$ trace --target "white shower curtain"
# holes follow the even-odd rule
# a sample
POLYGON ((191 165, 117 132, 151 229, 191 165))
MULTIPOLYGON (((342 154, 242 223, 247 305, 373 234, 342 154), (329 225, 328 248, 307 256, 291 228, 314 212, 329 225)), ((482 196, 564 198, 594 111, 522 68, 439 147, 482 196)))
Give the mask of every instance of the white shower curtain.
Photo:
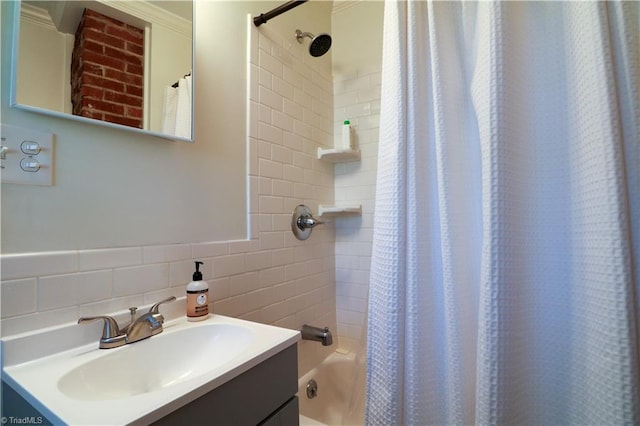
POLYGON ((366 423, 373 425, 456 425, 479 424, 512 425, 640 425, 639 368, 640 249, 640 2, 455 2, 387 1, 385 5, 380 138, 369 305, 366 423))

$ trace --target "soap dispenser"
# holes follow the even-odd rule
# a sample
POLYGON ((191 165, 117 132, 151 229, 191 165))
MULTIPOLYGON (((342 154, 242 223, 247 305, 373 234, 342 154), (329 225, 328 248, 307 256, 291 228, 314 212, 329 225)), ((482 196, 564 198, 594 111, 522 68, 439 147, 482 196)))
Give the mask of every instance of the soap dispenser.
POLYGON ((208 283, 202 280, 202 274, 199 270, 199 266, 204 263, 196 260, 195 265, 195 271, 193 274, 192 280, 187 286, 186 290, 187 319, 190 321, 199 321, 207 319, 209 315, 208 298, 208 283))

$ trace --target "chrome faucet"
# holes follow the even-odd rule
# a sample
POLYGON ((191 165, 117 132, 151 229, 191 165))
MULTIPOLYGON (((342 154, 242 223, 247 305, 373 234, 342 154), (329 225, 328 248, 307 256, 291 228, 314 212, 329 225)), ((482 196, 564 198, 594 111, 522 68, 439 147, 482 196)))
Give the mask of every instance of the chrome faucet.
POLYGON ((304 324, 301 330, 301 335, 302 339, 306 340, 310 340, 322 342, 322 346, 329 346, 333 344, 332 334, 328 327, 326 327, 323 329, 316 327, 311 326, 304 324))
POLYGON ((153 305, 148 312, 136 319, 135 314, 138 308, 134 307, 130 308, 131 318, 130 324, 120 329, 115 319, 108 316, 81 317, 77 324, 81 324, 101 319, 104 321, 103 331, 99 346, 102 349, 108 349, 139 341, 157 334, 161 333, 163 329, 164 318, 159 311, 159 306, 164 303, 175 301, 176 297, 172 296, 153 305))

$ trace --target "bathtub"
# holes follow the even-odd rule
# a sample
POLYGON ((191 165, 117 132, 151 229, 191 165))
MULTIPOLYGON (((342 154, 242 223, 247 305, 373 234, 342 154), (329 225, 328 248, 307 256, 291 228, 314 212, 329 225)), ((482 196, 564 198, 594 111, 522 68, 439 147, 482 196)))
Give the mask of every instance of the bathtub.
POLYGON ((357 362, 356 358, 353 353, 345 354, 334 352, 319 365, 300 378, 298 382, 299 388, 298 394, 300 410, 300 426, 335 425, 364 425, 364 385, 365 381, 364 362, 357 362), (310 399, 307 395, 307 385, 312 378, 317 384, 317 390, 316 397, 310 399))

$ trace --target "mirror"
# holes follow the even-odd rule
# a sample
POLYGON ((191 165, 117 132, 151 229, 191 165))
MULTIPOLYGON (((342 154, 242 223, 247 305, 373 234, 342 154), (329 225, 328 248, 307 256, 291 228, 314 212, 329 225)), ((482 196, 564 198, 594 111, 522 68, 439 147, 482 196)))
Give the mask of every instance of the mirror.
POLYGON ((16 7, 11 98, 11 106, 36 112, 137 132, 145 133, 173 140, 193 141, 193 27, 194 3, 190 0, 140 0, 130 1, 108 0, 74 0, 36 1, 24 0, 16 7))

